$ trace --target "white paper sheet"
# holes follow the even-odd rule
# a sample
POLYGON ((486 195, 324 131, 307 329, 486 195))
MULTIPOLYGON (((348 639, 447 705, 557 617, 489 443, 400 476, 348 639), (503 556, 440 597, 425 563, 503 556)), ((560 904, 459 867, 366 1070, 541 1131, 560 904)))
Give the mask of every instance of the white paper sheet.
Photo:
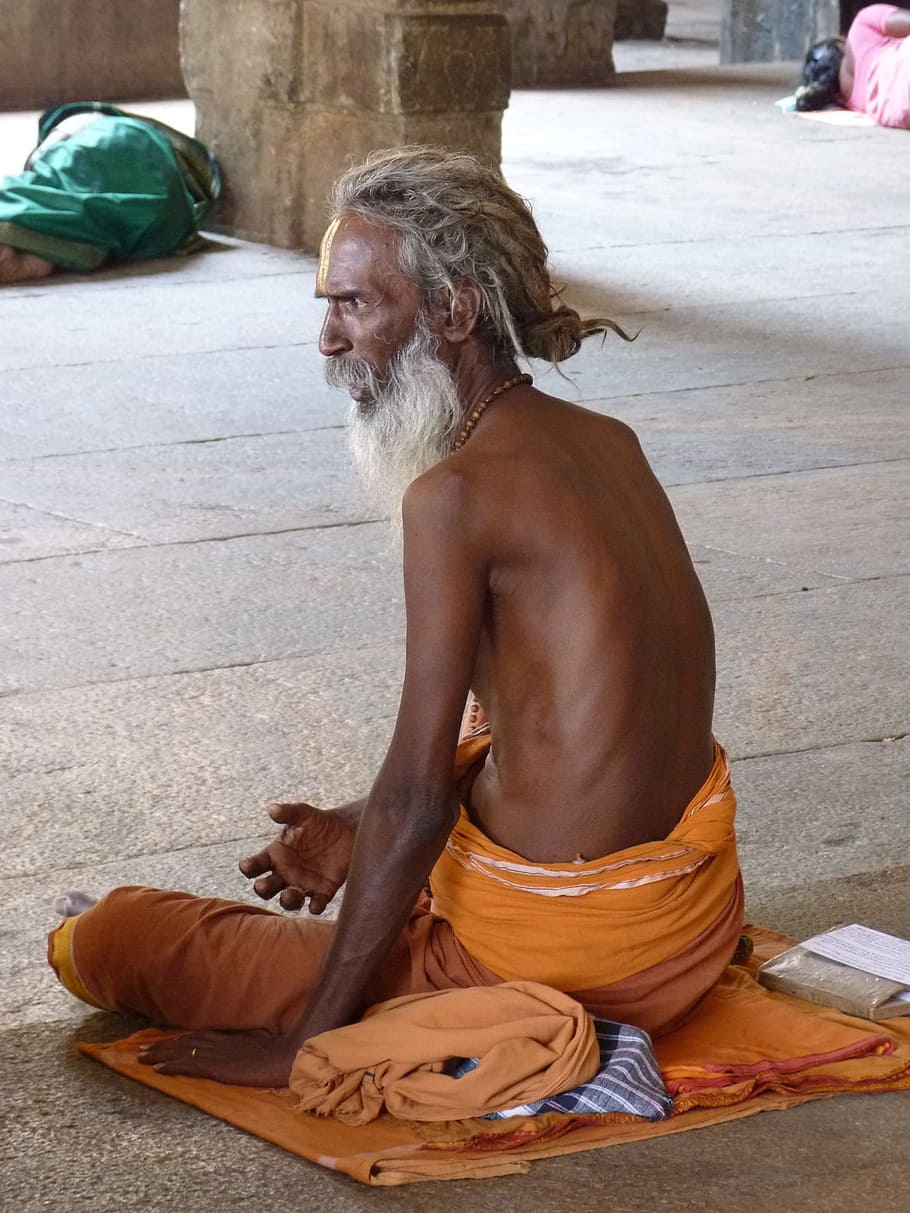
POLYGON ((910 987, 910 941, 893 936, 856 924, 850 924, 811 938, 800 945, 813 953, 910 987))

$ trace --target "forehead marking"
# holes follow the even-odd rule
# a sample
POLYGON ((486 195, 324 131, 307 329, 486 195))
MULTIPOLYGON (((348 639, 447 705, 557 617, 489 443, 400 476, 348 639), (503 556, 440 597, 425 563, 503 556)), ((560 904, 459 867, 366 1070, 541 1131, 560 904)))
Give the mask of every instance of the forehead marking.
POLYGON ((338 216, 331 221, 322 239, 316 281, 316 295, 324 295, 327 281, 332 245, 338 230, 342 218, 338 216))

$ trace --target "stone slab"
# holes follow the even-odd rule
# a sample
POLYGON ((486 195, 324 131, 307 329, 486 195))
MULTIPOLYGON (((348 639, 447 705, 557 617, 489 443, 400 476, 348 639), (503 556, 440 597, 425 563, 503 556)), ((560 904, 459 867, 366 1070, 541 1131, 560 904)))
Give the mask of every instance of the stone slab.
POLYGON ((802 593, 834 584, 832 579, 799 562, 789 565, 764 557, 745 554, 720 548, 713 544, 689 544, 690 554, 709 601, 715 609, 724 603, 741 599, 753 599, 773 595, 802 593))
POLYGON ((707 544, 717 549, 795 567, 842 579, 900 578, 910 573, 910 539, 906 524, 908 495, 910 491, 910 459, 891 462, 730 480, 714 484, 691 484, 672 488, 671 497, 684 533, 690 542, 707 544))
MULTIPOLYGON (((229 351, 146 360, 142 377, 136 377, 131 359, 106 365, 102 376, 89 366, 66 369, 67 392, 59 391, 59 374, 52 366, 8 373, 3 384, 7 392, 0 424, 0 482, 4 460, 206 441, 269 434, 287 435, 328 425, 341 425, 348 407, 345 394, 325 389, 320 358, 309 346, 287 348, 229 351)), ((659 476, 668 484, 881 460, 910 456, 910 429, 894 425, 895 402, 910 395, 910 369, 900 369, 697 388, 682 387, 631 396, 617 376, 616 395, 583 400, 586 404, 623 419, 637 431, 659 476)), ((585 398, 567 363, 568 382, 550 374, 539 378, 542 387, 579 401, 585 398)), ((616 346, 602 355, 608 363, 616 346)))
POLYGON ((0 683, 5 691, 67 686, 297 657, 314 657, 398 639, 402 628, 399 574, 389 559, 385 527, 372 524, 219 542, 145 548, 0 567, 0 598, 11 605, 0 621, 0 637, 8 652, 0 683))
MULTIPOLYGON (((878 874, 878 913, 887 913, 892 924, 897 913, 904 933, 910 931, 910 906, 901 898, 892 907, 881 894, 888 872, 906 880, 907 854, 901 843, 906 812, 906 790, 910 776, 910 741, 906 737, 894 741, 834 746, 733 762, 733 781, 737 796, 737 836, 748 901, 758 906, 771 896, 771 891, 797 890, 799 901, 807 900, 803 890, 817 886, 828 888, 827 907, 844 879, 878 874)), ((755 919, 777 925, 779 918, 765 915, 755 919)))
POLYGON ((903 638, 908 579, 895 577, 796 593, 724 601, 710 594, 718 643, 718 680, 715 730, 736 757, 754 756, 901 736, 909 730, 906 688, 910 679, 910 651, 903 638))
POLYGON ((43 290, 34 289, 18 294, 8 287, 0 297, 0 318, 5 336, 0 351, 0 371, 45 366, 71 367, 90 364, 98 368, 127 359, 170 358, 183 353, 200 354, 219 350, 315 344, 323 305, 313 298, 314 262, 301 259, 301 273, 276 273, 228 284, 221 280, 186 280, 176 292, 165 273, 145 276, 142 290, 120 289, 103 311, 104 324, 90 317, 89 300, 105 289, 98 280, 72 276, 51 277, 43 290), (52 340, 36 342, 35 333, 52 332, 52 340), (304 337, 301 330, 307 310, 312 317, 304 337))
MULTIPOLYGON (((583 399, 664 391, 672 387, 696 388, 785 379, 793 381, 797 400, 799 382, 813 376, 877 371, 910 366, 905 327, 900 313, 905 295, 903 288, 870 296, 865 305, 869 324, 862 339, 846 341, 833 321, 851 303, 846 294, 822 300, 791 299, 663 309, 645 314, 614 313, 614 318, 642 334, 630 345, 611 335, 606 349, 597 341, 588 341, 567 368, 583 399)), ((555 373, 543 377, 539 387, 558 394, 559 378, 555 373)))
POLYGON ((688 239, 681 230, 670 254, 664 243, 646 237, 627 245, 607 228, 581 249, 555 247, 551 257, 556 280, 567 283, 566 295, 579 310, 595 311, 608 303, 621 313, 646 314, 672 308, 737 305, 744 302, 802 300, 817 313, 822 329, 838 327, 847 322, 843 312, 837 321, 824 304, 827 297, 844 294, 845 287, 853 297, 863 279, 902 298, 908 289, 900 271, 900 263, 910 252, 910 225, 896 226, 884 240, 878 230, 851 230, 837 258, 831 257, 831 233, 805 230, 773 235, 752 231, 734 237, 717 235, 701 239, 688 239))
POLYGON ((0 467, 4 459, 203 442, 233 437, 279 434, 342 424, 349 404, 343 392, 326 393, 320 358, 311 345, 231 350, 143 358, 139 375, 131 357, 106 363, 101 372, 93 362, 62 370, 49 365, 6 373, 4 406, 0 426, 0 467))
MULTIPOLYGON (((35 535, 36 552, 43 555, 141 543, 187 542, 363 521, 374 517, 351 470, 344 431, 339 427, 283 434, 204 441, 0 464, 0 498, 41 513, 41 519, 58 515, 56 543, 43 531, 35 535)), ((689 541, 746 557, 799 565, 826 576, 855 578, 910 571, 910 541, 902 524, 910 481, 910 459, 802 472, 807 453, 794 437, 774 430, 767 454, 754 435, 731 429, 736 438, 716 445, 707 440, 724 410, 705 410, 688 427, 678 420, 662 432, 645 425, 638 433, 663 484, 673 486, 671 496, 689 541), (837 502, 843 510, 833 533, 817 532, 811 524, 837 502), (796 464, 783 475, 772 474, 776 467, 796 464)), ((20 543, 0 545, 0 561, 23 558, 20 543)), ((832 427, 841 436, 841 452, 856 455, 856 448, 832 427)), ((765 433, 772 429, 766 414, 761 420, 765 433)))
MULTIPOLYGON (((857 922, 905 939, 910 938, 910 868, 905 863, 830 879, 818 867, 815 879, 808 877, 800 883, 747 888, 746 913, 748 922, 769 924, 796 939, 804 939, 840 923, 857 922)), ((903 852, 894 858, 907 858, 903 852)))
POLYGON ((535 212, 549 245, 558 252, 601 244, 681 243, 753 236, 764 239, 795 234, 906 227, 899 175, 888 171, 895 145, 895 133, 881 128, 839 129, 781 114, 773 101, 792 91, 799 69, 792 64, 625 73, 609 89, 589 92, 564 90, 516 94, 504 118, 504 171, 512 186, 535 201, 535 212), (836 201, 819 208, 818 182, 829 179, 833 147, 849 157, 855 170, 839 183, 836 201), (559 139, 543 147, 538 131, 558 128, 559 139), (685 125, 666 121, 669 112, 686 112, 685 125), (550 171, 559 182, 558 194, 544 186, 550 171), (635 131, 637 149, 624 136, 635 131))
POLYGON ((327 807, 365 795, 377 771, 393 726, 404 660, 399 643, 390 642, 304 660, 287 660, 240 668, 144 679, 6 698, 0 704, 4 743, 6 875, 37 875, 47 868, 71 868, 159 856, 270 831, 264 810, 270 800, 304 800, 327 807), (43 833, 34 829, 35 815, 54 820, 52 854, 43 833))
POLYGON ((163 446, 0 464, 0 497, 22 502, 37 510, 51 510, 91 524, 91 528, 108 528, 152 543, 189 542, 361 522, 376 517, 367 506, 351 467, 343 429, 329 427, 305 432, 163 446))
MULTIPOLYGON (((6 691, 68 686, 310 655, 373 643, 398 635, 402 625, 398 575, 383 525, 369 524, 205 543, 139 548, 0 567, 0 591, 11 606, 0 626, 15 642, 2 675, 6 691), (61 597, 56 586, 65 577, 68 593, 61 597)), ((824 583, 807 559, 777 568, 773 554, 733 553, 712 546, 695 554, 713 607, 724 612, 716 624, 720 640, 735 646, 747 625, 758 632, 761 644, 794 644, 792 611, 805 611, 803 628, 842 627, 845 661, 863 628, 866 595, 878 616, 876 633, 869 639, 869 672, 882 670, 881 693, 897 669, 889 657, 901 616, 902 579, 790 595, 790 589, 824 583), (770 621, 776 617, 783 634, 775 635, 770 621), (750 611, 766 616, 759 627, 750 611), (757 593, 784 597, 741 597, 757 593)), ((895 731, 885 717, 881 727, 895 731)))
POLYGON ((139 542, 135 537, 123 534, 100 525, 94 525, 76 521, 69 517, 0 500, 0 564, 42 559, 55 555, 77 553, 89 550, 106 550, 134 546, 139 542))
POLYGON ((661 482, 670 486, 842 466, 880 463, 910 457, 910 428, 894 424, 896 402, 910 397, 910 367, 887 371, 817 376, 807 379, 771 381, 616 397, 584 402, 604 413, 616 415, 634 428, 661 482))

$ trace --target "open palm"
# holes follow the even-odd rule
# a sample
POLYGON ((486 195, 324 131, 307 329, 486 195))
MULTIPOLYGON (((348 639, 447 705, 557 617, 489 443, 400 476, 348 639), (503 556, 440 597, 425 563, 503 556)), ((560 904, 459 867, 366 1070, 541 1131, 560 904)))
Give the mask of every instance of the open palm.
POLYGON ((280 834, 261 851, 240 861, 240 871, 254 882, 254 891, 266 901, 278 894, 281 906, 288 910, 300 910, 308 900, 310 913, 321 914, 347 878, 356 830, 329 810, 321 810, 307 803, 270 805, 269 814, 274 821, 283 827, 280 834))

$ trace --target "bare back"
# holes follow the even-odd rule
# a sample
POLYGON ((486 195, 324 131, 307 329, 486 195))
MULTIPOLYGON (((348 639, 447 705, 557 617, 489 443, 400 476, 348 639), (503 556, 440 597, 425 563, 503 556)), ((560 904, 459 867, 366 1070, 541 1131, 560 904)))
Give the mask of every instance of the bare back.
POLYGON ((489 837, 532 861, 555 862, 598 856, 667 835, 709 772, 713 753, 714 642, 709 610, 673 513, 632 432, 621 423, 531 390, 513 392, 485 419, 483 441, 471 442, 456 456, 472 484, 472 512, 481 519, 495 557, 490 571, 488 601, 472 685, 493 725, 493 751, 473 785, 469 811, 489 837))

